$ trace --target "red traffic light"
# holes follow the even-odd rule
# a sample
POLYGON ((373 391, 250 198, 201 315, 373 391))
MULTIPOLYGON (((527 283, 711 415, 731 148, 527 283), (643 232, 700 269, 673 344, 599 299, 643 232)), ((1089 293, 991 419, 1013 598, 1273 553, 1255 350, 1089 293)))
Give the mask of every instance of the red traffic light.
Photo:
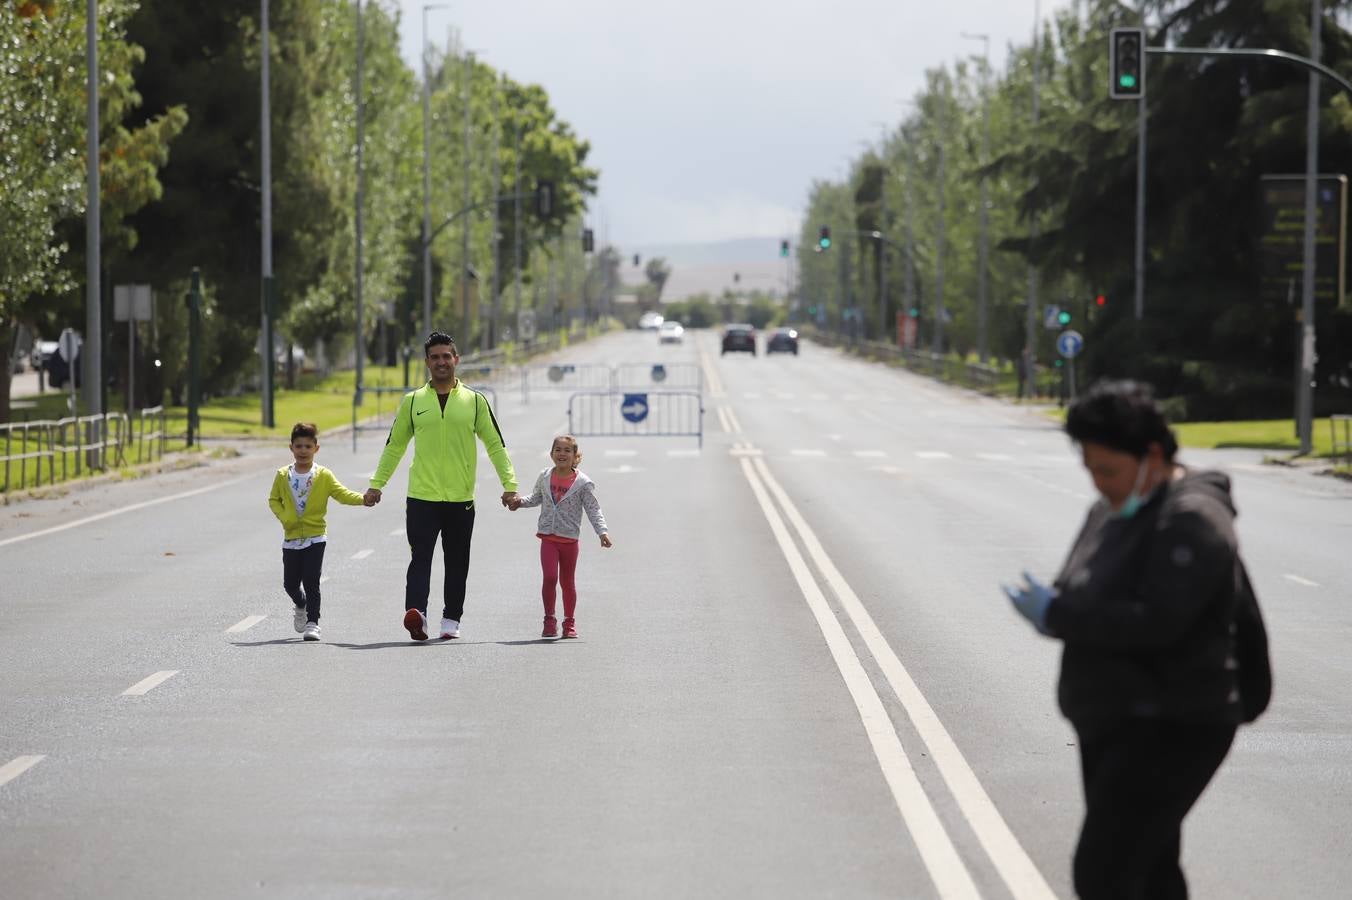
POLYGON ((1102 307, 1106 305, 1106 297, 1103 295, 1098 295, 1095 302, 1097 306, 1102 307))

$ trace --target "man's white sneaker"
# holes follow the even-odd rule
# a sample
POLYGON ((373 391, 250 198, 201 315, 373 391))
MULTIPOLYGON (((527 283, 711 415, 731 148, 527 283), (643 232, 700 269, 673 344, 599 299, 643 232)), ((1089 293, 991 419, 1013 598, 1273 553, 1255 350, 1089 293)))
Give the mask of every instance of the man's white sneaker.
POLYGON ((294 607, 294 615, 293 620, 294 630, 298 633, 302 633, 305 629, 307 622, 307 611, 304 606, 294 607))
POLYGON ((459 637, 460 625, 458 621, 452 619, 442 618, 440 634, 441 639, 454 639, 459 637))
POLYGON ((316 622, 307 622, 303 631, 303 640, 308 641, 317 641, 321 640, 321 632, 320 625, 316 622))

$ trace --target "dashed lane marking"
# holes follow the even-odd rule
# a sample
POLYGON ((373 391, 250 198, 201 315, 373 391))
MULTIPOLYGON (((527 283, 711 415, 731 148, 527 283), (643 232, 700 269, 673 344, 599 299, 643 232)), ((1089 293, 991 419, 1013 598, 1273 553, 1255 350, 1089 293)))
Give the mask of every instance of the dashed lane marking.
POLYGON ((0 787, 9 782, 35 766, 44 759, 46 755, 24 755, 14 759, 0 767, 0 787))
POLYGON ((796 457, 801 457, 822 458, 827 455, 825 450, 817 449, 792 449, 790 454, 796 457))
POLYGON ((947 459, 952 458, 950 453, 942 451, 918 451, 914 454, 921 459, 947 459))
POLYGON ((1317 588, 1321 585, 1316 582, 1295 574, 1287 574, 1283 575, 1286 579, 1303 586, 1311 588, 1317 588))
POLYGON ((180 670, 163 670, 151 675, 122 692, 122 696, 142 696, 179 673, 180 670))
POLYGON ((246 631, 264 620, 268 616, 264 615, 251 615, 225 630, 227 634, 237 634, 246 631))
POLYGON ((858 458, 885 458, 887 455, 886 451, 880 450, 853 450, 853 455, 858 458))

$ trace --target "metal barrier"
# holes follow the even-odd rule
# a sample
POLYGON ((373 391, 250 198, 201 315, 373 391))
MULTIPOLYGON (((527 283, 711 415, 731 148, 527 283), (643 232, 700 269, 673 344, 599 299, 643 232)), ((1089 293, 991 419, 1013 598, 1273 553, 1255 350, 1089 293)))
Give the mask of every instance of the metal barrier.
POLYGON ((4 456, 0 458, 4 465, 4 480, 2 490, 8 492, 11 488, 11 468, 14 463, 18 463, 19 489, 27 489, 28 459, 36 460, 34 486, 40 486, 42 482, 43 460, 47 462, 49 484, 55 484, 55 452, 52 439, 54 420, 38 420, 29 422, 0 425, 0 429, 4 434, 4 456))
POLYGON ((92 470, 104 471, 111 466, 126 465, 125 448, 131 437, 130 418, 124 413, 107 413, 100 415, 62 418, 52 424, 52 445, 61 462, 63 481, 70 477, 69 457, 74 454, 74 475, 81 476, 86 465, 92 470))
POLYGON ((702 395, 695 392, 595 392, 576 392, 569 397, 568 409, 569 432, 576 436, 619 437, 696 437, 702 450, 704 408, 702 395))
MULTIPOLYGON (((357 393, 354 397, 352 430, 353 450, 356 453, 359 431, 388 431, 404 395, 419 388, 423 385, 399 387, 368 387, 357 393), (376 398, 376 411, 374 416, 369 418, 365 423, 358 419, 358 409, 361 404, 360 399, 363 394, 374 394, 376 398), (382 397, 389 394, 398 394, 399 398, 387 412, 383 411, 382 397)), ((497 408, 497 396, 495 390, 490 387, 473 386, 466 383, 466 386, 485 395, 491 407, 497 408)))
POLYGON ((558 364, 529 366, 521 368, 521 397, 523 403, 529 403, 530 392, 559 391, 609 391, 612 386, 612 371, 610 366, 602 364, 558 364))
POLYGON ((1345 458, 1345 465, 1352 465, 1352 415, 1331 415, 1330 422, 1332 440, 1331 455, 1335 463, 1345 458))
POLYGON ((694 363, 622 363, 612 369, 611 389, 615 391, 626 391, 650 389, 704 393, 704 376, 702 367, 694 363))
POLYGON ((163 458, 166 438, 166 414, 163 405, 138 410, 137 462, 163 458), (147 421, 154 421, 154 431, 147 432, 147 421), (147 446, 149 446, 149 455, 147 455, 147 446))

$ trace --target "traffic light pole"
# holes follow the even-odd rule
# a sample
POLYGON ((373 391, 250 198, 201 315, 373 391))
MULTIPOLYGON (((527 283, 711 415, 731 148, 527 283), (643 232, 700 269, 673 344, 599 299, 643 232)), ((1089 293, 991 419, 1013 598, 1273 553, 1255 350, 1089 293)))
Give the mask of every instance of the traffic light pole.
MULTIPOLYGON (((1138 102, 1138 144, 1134 265, 1134 315, 1138 322, 1143 319, 1145 284, 1146 275, 1145 270, 1146 190, 1147 166, 1147 130, 1148 112, 1145 93, 1142 89, 1138 102)), ((1141 55, 1141 85, 1145 84, 1146 57, 1141 55)), ((1141 5, 1141 26, 1145 26, 1144 0, 1141 5)))

